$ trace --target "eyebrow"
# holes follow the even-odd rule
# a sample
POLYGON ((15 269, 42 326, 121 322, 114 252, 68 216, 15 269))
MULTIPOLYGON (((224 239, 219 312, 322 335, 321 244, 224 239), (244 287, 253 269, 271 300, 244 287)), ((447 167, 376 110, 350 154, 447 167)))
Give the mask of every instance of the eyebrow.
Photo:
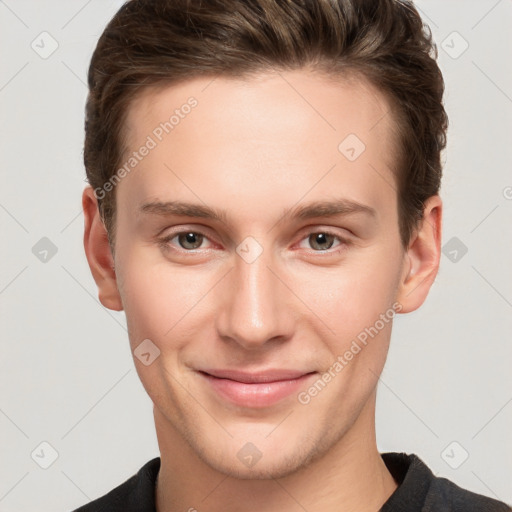
MULTIPOLYGON (((320 217, 330 217, 340 215, 347 215, 361 213, 375 218, 378 215, 375 209, 367 205, 354 201, 342 198, 328 201, 315 201, 285 210, 282 214, 281 219, 288 218, 302 220, 320 217)), ((227 217, 226 211, 204 205, 179 201, 154 201, 142 204, 139 211, 144 214, 151 214, 161 216, 169 216, 171 215, 211 219, 226 223, 227 217)))

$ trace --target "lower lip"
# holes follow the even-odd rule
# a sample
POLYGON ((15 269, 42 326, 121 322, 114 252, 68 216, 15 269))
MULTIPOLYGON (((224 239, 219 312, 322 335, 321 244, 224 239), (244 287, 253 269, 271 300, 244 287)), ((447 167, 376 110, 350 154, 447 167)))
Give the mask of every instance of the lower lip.
POLYGON ((295 379, 261 383, 243 383, 236 381, 214 377, 206 373, 198 372, 221 397, 239 406, 246 407, 260 408, 267 407, 276 403, 288 396, 299 391, 305 384, 316 373, 309 373, 295 379))

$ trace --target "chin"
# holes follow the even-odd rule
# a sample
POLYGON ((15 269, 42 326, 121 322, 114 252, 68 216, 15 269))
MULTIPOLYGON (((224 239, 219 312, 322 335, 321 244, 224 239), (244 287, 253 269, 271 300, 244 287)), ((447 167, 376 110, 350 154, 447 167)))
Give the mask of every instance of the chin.
POLYGON ((275 453, 274 457, 270 460, 263 455, 261 459, 252 467, 248 467, 242 464, 235 455, 234 462, 231 460, 220 460, 216 458, 209 459, 201 455, 204 462, 217 471, 229 477, 244 480, 266 480, 282 478, 291 475, 303 467, 303 461, 297 459, 296 454, 292 460, 288 459, 281 454, 275 453))
POLYGON ((313 436, 298 436, 295 429, 288 432, 282 431, 281 436, 271 437, 265 437, 272 430, 265 427, 265 434, 251 436, 246 433, 242 436, 236 436, 214 446, 210 445, 211 439, 201 439, 189 440, 190 444, 195 447, 194 451, 205 464, 217 471, 230 477, 245 480, 266 480, 286 477, 304 468, 322 456, 331 444, 324 438, 317 439, 313 436))

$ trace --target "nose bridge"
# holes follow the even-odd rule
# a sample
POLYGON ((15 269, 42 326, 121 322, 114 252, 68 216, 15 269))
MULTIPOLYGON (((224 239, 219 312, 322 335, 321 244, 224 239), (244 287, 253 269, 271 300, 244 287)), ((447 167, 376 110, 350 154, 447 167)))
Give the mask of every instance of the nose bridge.
POLYGON ((264 251, 253 260, 244 256, 243 252, 236 255, 233 269, 229 274, 228 289, 221 292, 226 295, 221 299, 223 307, 218 316, 218 327, 220 336, 230 338, 247 348, 255 348, 276 337, 287 337, 290 333, 289 315, 285 311, 287 301, 281 297, 282 291, 277 279, 268 266, 272 266, 270 254, 264 251))

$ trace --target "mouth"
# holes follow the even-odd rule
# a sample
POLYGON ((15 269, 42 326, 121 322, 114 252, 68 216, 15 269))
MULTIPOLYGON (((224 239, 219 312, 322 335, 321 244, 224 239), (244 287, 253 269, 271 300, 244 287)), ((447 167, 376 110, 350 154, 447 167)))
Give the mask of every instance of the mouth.
POLYGON ((211 370, 205 371, 201 370, 197 372, 203 380, 207 383, 209 388, 219 397, 241 407, 260 408, 271 406, 299 391, 318 372, 300 372, 292 370, 268 370, 260 372, 250 373, 233 370, 211 370))

